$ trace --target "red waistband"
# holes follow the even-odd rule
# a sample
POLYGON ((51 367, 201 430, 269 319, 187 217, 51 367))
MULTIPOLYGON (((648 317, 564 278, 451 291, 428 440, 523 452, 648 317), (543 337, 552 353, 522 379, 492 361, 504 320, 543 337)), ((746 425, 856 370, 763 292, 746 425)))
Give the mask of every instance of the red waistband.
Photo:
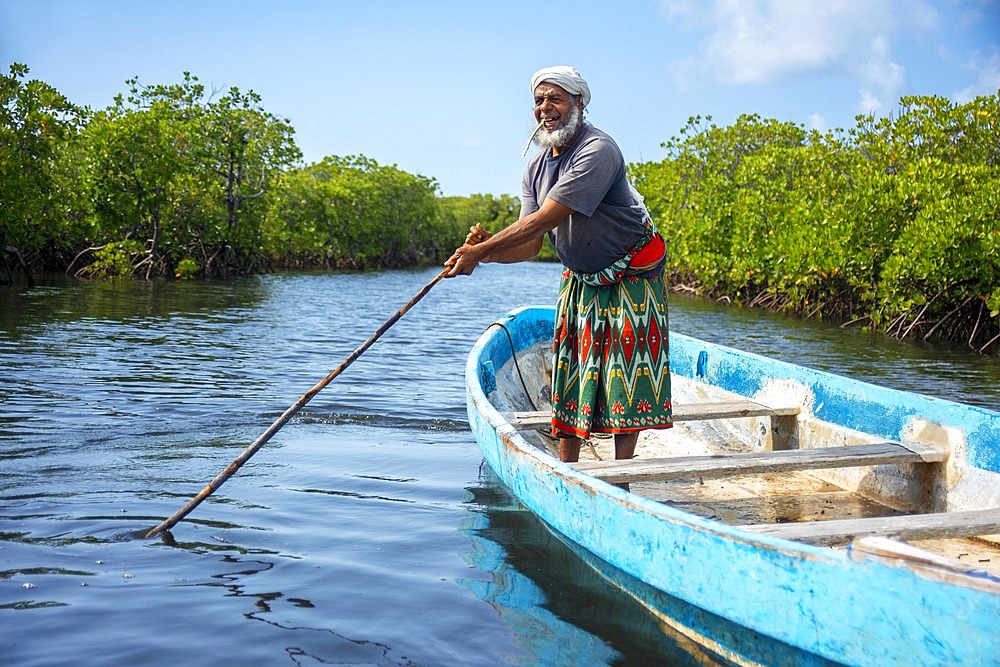
POLYGON ((629 270, 641 272, 645 270, 650 270, 656 267, 665 255, 665 244, 659 233, 655 233, 652 239, 641 249, 633 257, 629 264, 629 270))

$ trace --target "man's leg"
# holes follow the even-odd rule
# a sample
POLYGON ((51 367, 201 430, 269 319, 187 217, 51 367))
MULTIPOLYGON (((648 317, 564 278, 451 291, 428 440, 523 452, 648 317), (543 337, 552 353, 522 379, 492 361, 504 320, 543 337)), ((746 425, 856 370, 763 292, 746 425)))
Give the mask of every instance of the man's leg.
MULTIPOLYGON (((615 459, 633 459, 639 432, 629 432, 627 433, 618 433, 614 435, 615 449, 615 459)), ((613 485, 630 492, 630 486, 628 482, 621 482, 613 485)))
POLYGON ((639 433, 637 430, 636 432, 618 433, 614 435, 615 449, 615 459, 629 459, 633 458, 639 433))
POLYGON ((564 462, 575 462, 579 461, 579 456, 581 445, 581 439, 576 437, 559 437, 560 455, 560 460, 564 462))

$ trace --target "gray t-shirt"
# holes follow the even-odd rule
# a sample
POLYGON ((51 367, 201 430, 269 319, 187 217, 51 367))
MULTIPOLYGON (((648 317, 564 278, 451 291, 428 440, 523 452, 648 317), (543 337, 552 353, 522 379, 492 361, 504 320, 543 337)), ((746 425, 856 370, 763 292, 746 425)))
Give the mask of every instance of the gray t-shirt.
POLYGON ((573 213, 550 233, 560 260, 566 267, 577 272, 590 273, 601 271, 628 253, 644 234, 647 213, 643 205, 635 199, 626 177, 625 162, 619 147, 609 135, 586 122, 575 142, 557 157, 552 157, 549 149, 542 150, 529 161, 523 176, 521 217, 537 211, 546 197, 573 209, 573 213))

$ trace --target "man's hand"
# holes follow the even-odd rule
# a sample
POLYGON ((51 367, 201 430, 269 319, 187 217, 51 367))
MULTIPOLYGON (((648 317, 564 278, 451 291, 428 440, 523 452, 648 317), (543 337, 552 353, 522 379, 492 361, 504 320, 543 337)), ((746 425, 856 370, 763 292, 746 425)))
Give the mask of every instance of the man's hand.
POLYGON ((467 245, 475 245, 484 241, 493 236, 493 232, 488 231, 482 228, 481 225, 477 224, 469 229, 470 231, 466 238, 465 243, 467 245))
POLYGON ((452 268, 444 277, 451 278, 460 275, 471 275, 480 261, 480 253, 476 247, 467 243, 461 247, 455 250, 452 256, 445 262, 445 266, 452 268))
POLYGON ((573 213, 573 209, 550 198, 546 198, 540 209, 521 218, 495 235, 485 230, 478 224, 471 227, 465 244, 460 248, 445 262, 445 266, 451 269, 446 277, 471 274, 480 261, 507 263, 525 261, 538 255, 543 243, 544 235, 565 220, 573 213))
POLYGON ((445 262, 445 266, 453 269, 445 276, 449 278, 459 275, 470 275, 481 260, 481 254, 477 251, 472 250, 473 247, 489 239, 493 234, 477 224, 471 227, 463 246, 457 249, 449 259, 445 262))

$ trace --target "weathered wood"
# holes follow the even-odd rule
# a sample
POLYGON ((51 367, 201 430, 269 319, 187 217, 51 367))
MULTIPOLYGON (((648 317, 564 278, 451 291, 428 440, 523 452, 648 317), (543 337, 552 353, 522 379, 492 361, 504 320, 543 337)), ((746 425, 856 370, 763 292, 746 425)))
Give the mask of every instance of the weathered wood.
POLYGON ((799 449, 798 415, 776 415, 770 417, 770 427, 765 435, 765 444, 767 450, 774 451, 799 449))
POLYGON ((918 547, 912 544, 882 535, 872 535, 857 538, 851 541, 852 558, 857 561, 863 560, 864 556, 873 556, 888 560, 904 560, 912 563, 928 565, 941 568, 947 568, 957 572, 964 573, 981 571, 971 563, 963 562, 934 553, 918 547))
MULTIPOLYGON (((673 418, 674 422, 717 419, 756 417, 792 416, 800 414, 800 406, 786 407, 771 407, 749 400, 742 401, 693 403, 673 406, 673 418)), ((551 420, 551 411, 540 411, 536 412, 515 412, 510 422, 517 428, 527 428, 548 425, 551 420)))
POLYGON ((753 401, 745 400, 744 401, 722 402, 715 403, 711 402, 687 404, 674 406, 674 421, 685 421, 766 416, 787 416, 798 415, 801 410, 800 406, 782 407, 771 407, 753 401))
POLYGON ((792 523, 766 524, 743 526, 748 531, 817 545, 834 546, 844 544, 855 538, 880 535, 916 540, 923 539, 969 537, 984 535, 1000 534, 1000 508, 993 509, 869 518, 792 523))
MULTIPOLYGON (((923 577, 989 593, 995 595, 1000 595, 1000 578, 992 576, 984 576, 989 560, 965 561, 943 556, 917 547, 909 543, 882 536, 868 536, 852 540, 849 547, 851 559, 858 562, 872 558, 908 568, 923 577)), ((966 545, 970 542, 966 540, 962 543, 966 545)))
POLYGON ((948 458, 947 448, 922 445, 920 452, 913 451, 901 443, 886 442, 874 444, 813 449, 684 457, 583 462, 575 464, 576 469, 611 483, 662 480, 696 477, 719 477, 746 474, 843 467, 855 467, 888 464, 941 462, 948 458))

